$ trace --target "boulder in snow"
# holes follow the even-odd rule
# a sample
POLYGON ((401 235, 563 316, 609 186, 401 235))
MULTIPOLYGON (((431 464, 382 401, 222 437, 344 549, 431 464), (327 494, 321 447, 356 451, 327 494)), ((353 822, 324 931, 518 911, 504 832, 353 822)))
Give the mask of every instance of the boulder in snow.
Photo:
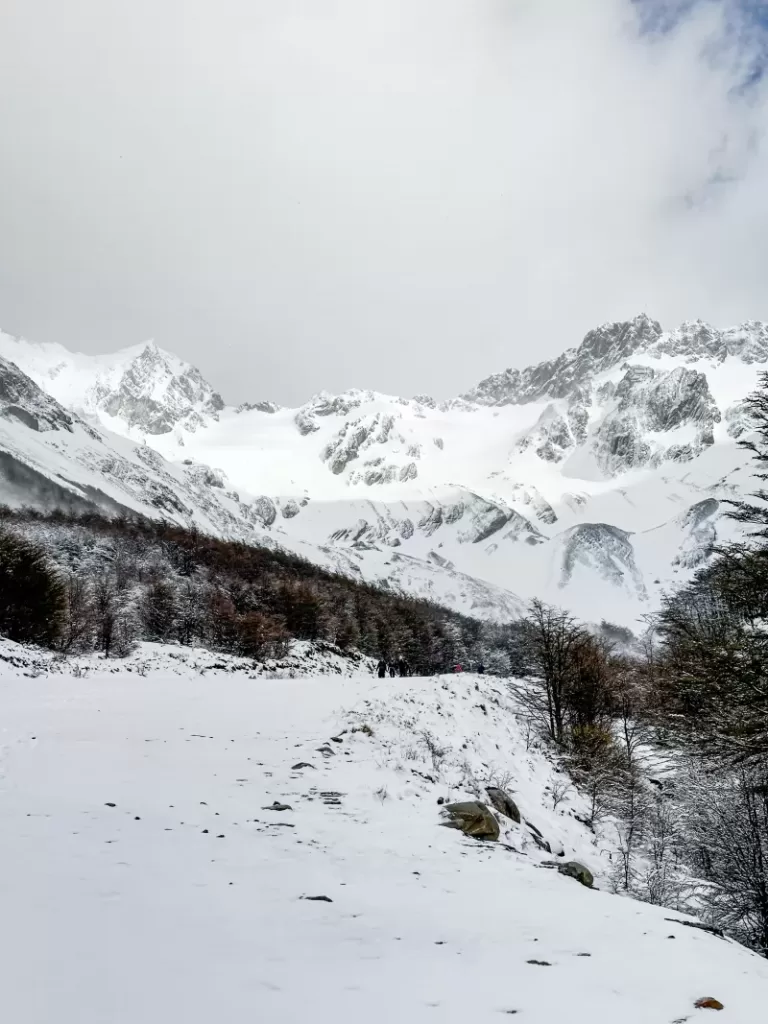
POLYGON ((583 865, 575 861, 571 861, 558 865, 557 869, 559 873, 576 880, 586 887, 593 888, 594 880, 592 873, 583 865))
POLYGON ((447 819, 442 823, 447 827, 459 829, 466 835, 477 839, 494 841, 498 840, 500 833, 499 825, 495 817, 486 804, 478 801, 468 801, 445 805, 444 809, 447 819))
POLYGON ((486 791, 489 801, 495 810, 519 824, 521 820, 520 812, 515 802, 503 789, 496 787, 488 787, 486 791))

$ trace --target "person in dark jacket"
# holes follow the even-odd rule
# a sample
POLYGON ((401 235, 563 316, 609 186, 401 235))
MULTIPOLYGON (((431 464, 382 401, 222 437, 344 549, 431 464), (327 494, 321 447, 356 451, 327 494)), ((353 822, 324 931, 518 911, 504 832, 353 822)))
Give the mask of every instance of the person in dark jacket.
POLYGON ((485 667, 483 663, 479 663, 477 667, 477 670, 478 674, 484 674, 485 672, 485 667))
POLYGON ((391 663, 389 666, 389 674, 392 679, 396 676, 396 667, 395 663, 391 663))
POLYGON ((377 670, 379 678, 385 678, 387 671, 387 665, 385 660, 381 659, 378 663, 377 670))

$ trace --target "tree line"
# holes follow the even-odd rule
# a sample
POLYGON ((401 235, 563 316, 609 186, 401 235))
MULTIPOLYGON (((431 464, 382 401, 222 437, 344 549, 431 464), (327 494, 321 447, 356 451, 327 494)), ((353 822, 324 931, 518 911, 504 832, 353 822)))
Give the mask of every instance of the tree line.
POLYGON ((258 660, 280 659, 292 640, 323 641, 389 662, 405 659, 417 675, 448 671, 457 663, 483 662, 492 671, 507 674, 514 668, 516 624, 492 625, 416 599, 329 572, 284 551, 209 536, 197 530, 135 516, 110 517, 96 513, 77 514, 0 508, 0 634, 21 642, 36 643, 67 653, 99 652, 107 657, 124 657, 141 640, 201 646, 258 660))
POLYGON ((635 644, 618 643, 610 628, 595 632, 562 611, 534 601, 521 627, 530 678, 512 683, 523 714, 558 752, 565 767, 590 801, 589 825, 609 829, 615 842, 614 879, 615 887, 652 902, 697 914, 712 925, 768 957, 768 488, 768 374, 763 374, 758 390, 745 402, 752 432, 739 444, 754 457, 759 488, 742 501, 730 501, 727 515, 749 529, 746 541, 722 546, 689 583, 668 594, 659 613, 648 621, 635 644))

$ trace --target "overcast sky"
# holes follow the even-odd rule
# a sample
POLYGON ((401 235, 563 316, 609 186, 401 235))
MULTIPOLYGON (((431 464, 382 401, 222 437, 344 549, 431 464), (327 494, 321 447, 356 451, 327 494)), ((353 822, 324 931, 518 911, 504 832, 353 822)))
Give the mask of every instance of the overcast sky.
POLYGON ((668 326, 699 316, 722 326, 749 318, 768 319, 768 95, 751 62, 760 33, 737 23, 735 0, 138 0, 0 0, 0 324, 6 331, 91 352, 108 351, 149 339, 197 364, 229 401, 269 399, 292 405, 319 391, 359 386, 397 393, 457 394, 490 372, 556 355, 596 324, 646 311, 668 326))

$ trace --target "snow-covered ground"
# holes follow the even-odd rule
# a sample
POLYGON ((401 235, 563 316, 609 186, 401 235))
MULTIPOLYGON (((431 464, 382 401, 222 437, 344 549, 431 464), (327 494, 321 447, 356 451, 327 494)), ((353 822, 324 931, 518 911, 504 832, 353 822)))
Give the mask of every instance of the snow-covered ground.
POLYGON ((723 1021, 759 1024, 768 1007, 768 964, 739 946, 667 920, 678 916, 606 892, 607 857, 576 818, 580 801, 575 795, 554 809, 550 787, 561 778, 515 720, 502 680, 465 676, 380 681, 369 675, 269 679, 209 666, 203 673, 156 650, 143 653, 148 669, 108 671, 94 659, 74 672, 4 644, 0 670, 0 886, 3 1019, 16 1024, 147 1024, 260 1021, 269 1024, 298 1024, 310 1020, 376 1024, 496 1020, 513 1013, 529 1024, 652 1024, 700 1018, 694 1001, 712 995, 725 1005, 723 1021), (440 826, 438 798, 472 797, 487 783, 503 784, 552 846, 553 856, 539 850, 527 826, 508 823, 500 843, 482 844, 440 826), (601 889, 590 891, 547 866, 561 852, 590 866, 601 889), (276 800, 291 810, 266 810, 276 800))

